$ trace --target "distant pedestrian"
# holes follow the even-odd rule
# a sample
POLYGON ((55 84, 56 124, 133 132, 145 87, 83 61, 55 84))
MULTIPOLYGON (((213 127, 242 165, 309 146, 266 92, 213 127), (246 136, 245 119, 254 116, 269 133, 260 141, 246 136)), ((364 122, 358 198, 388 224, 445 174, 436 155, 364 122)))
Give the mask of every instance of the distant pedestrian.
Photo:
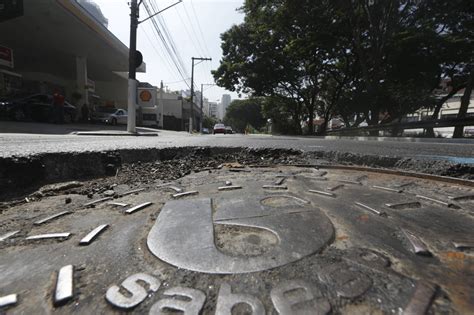
POLYGON ((63 123, 64 121, 64 106, 65 98, 57 88, 56 88, 53 95, 53 108, 55 115, 55 123, 63 123))
POLYGON ((89 109, 87 105, 88 104, 83 104, 82 109, 81 107, 82 119, 84 122, 88 122, 89 118, 89 109))

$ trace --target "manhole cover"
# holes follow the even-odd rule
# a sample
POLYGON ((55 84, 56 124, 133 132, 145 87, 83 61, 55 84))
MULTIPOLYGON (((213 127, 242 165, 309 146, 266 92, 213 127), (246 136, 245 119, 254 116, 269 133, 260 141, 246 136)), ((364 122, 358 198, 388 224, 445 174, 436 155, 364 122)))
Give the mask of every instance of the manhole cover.
POLYGON ((105 197, 91 200, 85 196, 67 195, 71 202, 64 203, 65 196, 56 196, 4 209, 0 225, 0 313, 113 313, 119 311, 156 314, 183 312, 187 314, 354 314, 385 313, 389 314, 468 313, 474 309, 474 262, 472 234, 474 227, 474 190, 468 185, 447 183, 430 179, 351 170, 282 167, 245 169, 238 173, 227 169, 190 175, 172 183, 162 183, 118 194, 118 198, 105 197))

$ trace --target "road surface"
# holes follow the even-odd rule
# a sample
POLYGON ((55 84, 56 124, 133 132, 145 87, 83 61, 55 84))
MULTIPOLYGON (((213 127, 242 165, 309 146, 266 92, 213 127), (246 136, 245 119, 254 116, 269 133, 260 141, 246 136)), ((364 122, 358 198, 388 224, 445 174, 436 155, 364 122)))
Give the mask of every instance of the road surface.
MULTIPOLYGON (((433 160, 444 160, 456 163, 474 164, 474 140, 465 139, 457 140, 452 139, 378 138, 365 138, 303 137, 256 135, 191 135, 184 132, 160 131, 158 137, 94 136, 82 136, 71 134, 21 133, 16 130, 11 133, 2 132, 2 126, 0 130, 0 157, 23 156, 35 155, 43 153, 68 152, 101 151, 123 149, 160 148, 190 146, 248 147, 253 148, 288 148, 314 152, 321 151, 329 151, 367 155, 380 155, 394 157, 411 158, 433 160)), ((3 126, 8 122, 1 122, 3 126)))

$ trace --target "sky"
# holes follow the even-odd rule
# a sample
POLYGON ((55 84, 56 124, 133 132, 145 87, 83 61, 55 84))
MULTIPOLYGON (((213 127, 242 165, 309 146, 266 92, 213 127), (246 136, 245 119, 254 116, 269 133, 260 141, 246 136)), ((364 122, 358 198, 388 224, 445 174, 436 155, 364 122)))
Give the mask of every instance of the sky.
MULTIPOLYGON (((142 52, 147 69, 146 73, 137 73, 137 79, 143 82, 147 82, 159 87, 161 79, 170 90, 187 90, 190 85, 191 69, 191 57, 205 57, 212 58, 212 61, 206 61, 199 63, 195 60, 194 75, 195 86, 199 91, 202 84, 213 84, 214 80, 210 71, 218 68, 222 55, 220 34, 226 31, 233 25, 242 23, 245 16, 236 10, 243 5, 243 0, 183 0, 183 2, 161 13, 159 17, 168 30, 169 38, 174 42, 176 51, 180 58, 185 70, 180 74, 155 31, 151 19, 139 25, 137 35, 137 49, 142 52), (187 79, 188 85, 182 79, 187 79)), ((108 29, 125 44, 129 46, 130 17, 129 0, 94 0, 100 7, 102 12, 109 22, 108 29)), ((233 100, 238 98, 237 94, 216 86, 204 86, 204 96, 211 101, 220 101, 222 94, 230 94, 233 100)), ((163 9, 178 1, 159 0, 144 0, 151 9, 163 9)), ((140 8, 140 21, 149 16, 143 3, 140 8)))

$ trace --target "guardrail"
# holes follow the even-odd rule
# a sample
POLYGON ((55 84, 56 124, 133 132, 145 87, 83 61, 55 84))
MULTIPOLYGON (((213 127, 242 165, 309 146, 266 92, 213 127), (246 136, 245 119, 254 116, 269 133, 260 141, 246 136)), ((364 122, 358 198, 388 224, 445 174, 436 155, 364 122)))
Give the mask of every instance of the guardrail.
POLYGON ((408 129, 414 129, 437 128, 447 127, 466 126, 474 126, 474 117, 467 117, 465 118, 444 119, 436 120, 427 120, 411 122, 393 123, 377 125, 360 127, 348 128, 344 128, 333 130, 326 131, 328 135, 341 134, 351 133, 352 134, 356 133, 360 131, 373 131, 392 130, 396 130, 400 131, 408 129))

